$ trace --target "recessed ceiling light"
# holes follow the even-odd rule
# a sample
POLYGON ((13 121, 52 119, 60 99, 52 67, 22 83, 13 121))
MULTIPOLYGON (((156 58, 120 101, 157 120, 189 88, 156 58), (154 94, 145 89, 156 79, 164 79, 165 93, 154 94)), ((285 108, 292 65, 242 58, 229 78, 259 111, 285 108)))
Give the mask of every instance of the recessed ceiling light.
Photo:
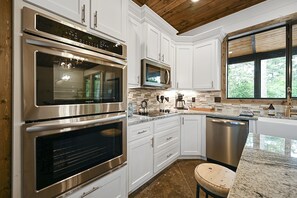
POLYGON ((193 2, 198 2, 200 0, 190 0, 193 2))

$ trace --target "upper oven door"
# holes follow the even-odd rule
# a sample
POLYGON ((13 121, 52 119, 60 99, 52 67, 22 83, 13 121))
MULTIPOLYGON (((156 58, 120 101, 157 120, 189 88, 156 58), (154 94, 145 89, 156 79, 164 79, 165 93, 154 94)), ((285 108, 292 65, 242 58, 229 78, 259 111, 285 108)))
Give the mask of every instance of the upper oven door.
POLYGON ((145 86, 153 87, 166 88, 170 88, 171 86, 171 80, 170 75, 171 77, 171 71, 170 67, 165 66, 148 60, 144 59, 142 61, 142 85, 145 86))
POLYGON ((24 121, 37 120, 92 114, 121 111, 125 111, 127 102, 125 97, 126 89, 127 74, 126 61, 80 48, 37 37, 24 34, 23 39, 23 85, 24 107, 24 121))

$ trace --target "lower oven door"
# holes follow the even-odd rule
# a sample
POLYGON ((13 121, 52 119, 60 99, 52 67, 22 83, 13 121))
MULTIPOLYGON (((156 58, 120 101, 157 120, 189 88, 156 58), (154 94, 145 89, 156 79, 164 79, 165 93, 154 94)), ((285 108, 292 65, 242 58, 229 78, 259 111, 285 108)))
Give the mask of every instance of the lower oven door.
POLYGON ((25 124, 23 128, 22 151, 23 149, 23 160, 22 164, 23 168, 23 197, 55 197, 88 181, 101 176, 105 173, 124 163, 127 157, 126 150, 126 127, 127 123, 126 112, 118 113, 61 120, 39 123, 25 124))

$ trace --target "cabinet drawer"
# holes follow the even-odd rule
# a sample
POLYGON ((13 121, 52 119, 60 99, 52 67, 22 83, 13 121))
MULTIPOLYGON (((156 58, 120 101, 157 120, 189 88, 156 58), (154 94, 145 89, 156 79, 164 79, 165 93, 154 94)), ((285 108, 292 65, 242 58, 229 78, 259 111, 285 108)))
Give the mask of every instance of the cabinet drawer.
POLYGON ((145 137, 153 134, 153 123, 151 122, 147 122, 149 123, 142 123, 137 125, 129 126, 128 129, 128 142, 145 137))
POLYGON ((171 128, 175 127, 180 126, 180 116, 172 116, 174 117, 170 117, 168 118, 162 119, 155 121, 155 133, 158 133, 171 128))
POLYGON ((103 177, 98 180, 93 182, 82 188, 77 191, 69 196, 66 197, 68 198, 87 198, 108 197, 126 197, 127 195, 126 187, 127 173, 127 167, 125 166, 103 177))
POLYGON ((166 149, 154 155, 154 173, 156 173, 168 166, 171 163, 179 156, 179 142, 177 142, 166 149))
POLYGON ((159 133, 155 134, 154 139, 154 153, 157 153, 164 149, 169 147, 169 146, 174 144, 179 141, 180 137, 179 139, 180 131, 180 127, 178 126, 159 133))

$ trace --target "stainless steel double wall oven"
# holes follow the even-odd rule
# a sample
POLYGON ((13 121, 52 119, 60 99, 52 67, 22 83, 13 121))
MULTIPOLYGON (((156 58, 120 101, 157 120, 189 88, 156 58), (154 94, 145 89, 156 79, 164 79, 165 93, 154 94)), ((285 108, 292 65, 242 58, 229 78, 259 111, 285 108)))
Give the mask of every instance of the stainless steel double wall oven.
POLYGON ((22 64, 23 98, 23 118, 25 122, 22 133, 22 159, 23 197, 53 197, 61 195, 70 190, 80 186, 112 170, 125 164, 126 158, 126 128, 127 124, 126 107, 127 77, 126 46, 121 43, 101 38, 87 32, 83 27, 64 20, 63 21, 52 18, 28 8, 23 8, 22 64))

